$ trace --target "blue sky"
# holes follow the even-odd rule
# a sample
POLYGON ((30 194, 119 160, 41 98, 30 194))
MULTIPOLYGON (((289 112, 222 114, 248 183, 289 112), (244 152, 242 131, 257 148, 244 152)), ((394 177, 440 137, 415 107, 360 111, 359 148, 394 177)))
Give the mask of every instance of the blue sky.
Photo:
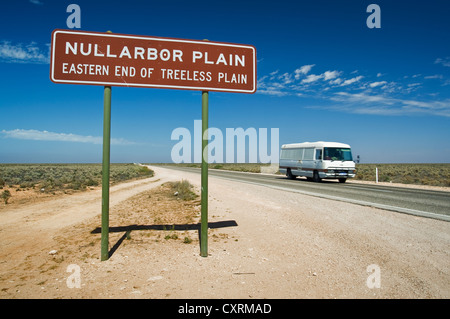
MULTIPOLYGON (((109 30, 118 33, 237 43, 254 45, 257 50, 258 91, 254 94, 225 93, 211 92, 209 98, 209 125, 224 130, 228 128, 279 128, 279 144, 319 140, 343 142, 352 146, 354 156, 360 155, 362 163, 425 163, 450 162, 450 3, 446 1, 381 1, 377 0, 317 1, 96 1, 19 0, 3 3, 0 18, 0 163, 58 162, 102 162, 103 86, 56 84, 49 80, 49 48, 53 29, 67 29, 67 5, 77 3, 81 9, 81 30, 102 32, 109 30), (366 26, 367 6, 372 3, 379 4, 381 11, 381 29, 371 29, 366 26)), ((111 162, 171 162, 171 149, 178 142, 171 140, 171 132, 180 126, 193 130, 195 120, 201 119, 201 95, 199 91, 113 87, 112 96, 111 162)))

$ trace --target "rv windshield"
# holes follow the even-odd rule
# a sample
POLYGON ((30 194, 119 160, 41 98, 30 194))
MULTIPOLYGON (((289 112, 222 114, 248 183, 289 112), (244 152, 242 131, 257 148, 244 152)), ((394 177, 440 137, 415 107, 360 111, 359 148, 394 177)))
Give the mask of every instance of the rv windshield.
POLYGON ((353 161, 352 156, 351 149, 349 148, 324 148, 324 155, 323 159, 326 160, 349 161, 353 161))

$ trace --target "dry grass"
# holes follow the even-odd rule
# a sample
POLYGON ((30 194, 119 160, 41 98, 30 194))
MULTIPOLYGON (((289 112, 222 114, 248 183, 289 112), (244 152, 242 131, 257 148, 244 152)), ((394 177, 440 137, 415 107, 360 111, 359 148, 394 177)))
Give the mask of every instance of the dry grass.
MULTIPOLYGON (((101 185, 102 179, 102 164, 0 164, 0 189, 6 187, 20 189, 35 189, 46 193, 64 190, 84 190, 88 187, 101 185)), ((147 167, 130 164, 110 164, 110 181, 112 185, 121 182, 134 179, 153 176, 153 172, 147 167)))
POLYGON ((197 198, 198 196, 193 190, 193 186, 186 180, 181 180, 183 181, 174 182, 170 182, 169 185, 173 190, 174 192, 174 196, 176 196, 180 199, 185 200, 192 200, 197 198))
POLYGON ((378 180, 381 182, 386 182, 423 185, 450 187, 450 164, 357 164, 357 173, 355 179, 357 180, 370 181, 376 181, 376 168, 378 168, 378 180))

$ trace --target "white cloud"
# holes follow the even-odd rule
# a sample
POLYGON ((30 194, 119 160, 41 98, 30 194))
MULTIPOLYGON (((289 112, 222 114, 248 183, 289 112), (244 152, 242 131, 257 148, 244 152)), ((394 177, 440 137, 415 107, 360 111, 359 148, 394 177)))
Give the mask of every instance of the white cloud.
POLYGON ((342 92, 337 92, 335 97, 331 97, 332 100, 343 102, 362 103, 368 103, 375 102, 380 103, 391 104, 394 102, 390 99, 379 95, 370 95, 362 93, 350 94, 352 93, 342 92))
POLYGON ((310 83, 315 82, 319 80, 323 77, 323 75, 319 75, 311 74, 312 75, 308 75, 307 78, 304 79, 303 78, 302 83, 310 83))
POLYGON ((257 83, 258 87, 261 85, 263 85, 265 80, 268 78, 268 75, 266 75, 258 79, 257 83))
MULTIPOLYGON (((100 137, 90 136, 85 136, 69 133, 58 133, 46 131, 20 129, 16 129, 12 130, 2 130, 1 133, 7 138, 20 139, 25 140, 48 141, 76 142, 98 144, 102 144, 104 138, 100 137)), ((134 143, 121 138, 111 138, 111 145, 125 145, 136 144, 134 143)))
POLYGON ((337 78, 341 73, 341 72, 334 70, 336 71, 327 71, 323 73, 324 79, 325 80, 329 80, 337 78))
POLYGON ((447 57, 443 58, 437 58, 434 63, 437 64, 442 64, 443 66, 450 67, 450 57, 447 57))
POLYGON ((273 77, 268 78, 268 76, 263 76, 263 77, 259 79, 257 84, 258 88, 257 93, 269 95, 280 96, 284 96, 288 94, 287 92, 283 91, 284 87, 283 83, 272 82, 268 83, 264 82, 268 79, 273 81, 273 77))
POLYGON ((279 71, 280 70, 277 70, 270 73, 271 78, 270 76, 271 81, 272 80, 275 79, 275 75, 277 75, 279 71))
POLYGON ((278 78, 283 81, 284 84, 288 84, 293 82, 293 80, 291 74, 287 73, 283 73, 285 74, 280 75, 278 78))
POLYGON ((267 89, 258 90, 257 93, 269 95, 278 96, 284 96, 288 95, 288 93, 275 88, 265 88, 267 89))
POLYGON ((338 85, 342 83, 344 81, 340 78, 335 78, 337 79, 330 81, 331 84, 335 84, 338 85))
MULTIPOLYGON (((0 45, 0 61, 6 62, 19 63, 26 63, 45 64, 49 63, 49 50, 45 53, 39 48, 35 42, 31 42, 31 43, 25 46, 21 44, 13 45, 10 42, 4 41, 0 45)), ((48 45, 48 49, 50 48, 48 45)))
POLYGON ((422 87, 422 83, 409 83, 406 88, 401 88, 406 94, 410 94, 412 92, 417 90, 422 87))
MULTIPOLYGON (((436 96, 429 100, 423 97, 432 95, 419 94, 415 97, 410 93, 424 89, 423 84, 418 79, 440 79, 443 83, 446 78, 441 74, 425 76, 421 74, 415 74, 404 78, 415 79, 413 83, 387 81, 379 77, 387 75, 378 72, 372 76, 359 75, 357 71, 353 72, 347 79, 344 75, 344 71, 330 70, 317 74, 311 74, 311 70, 314 64, 302 66, 293 72, 282 73, 277 71, 262 77, 258 80, 258 92, 273 96, 295 96, 327 101, 328 105, 320 108, 331 109, 351 113, 387 115, 405 115, 418 114, 450 117, 450 99, 436 100, 436 96)), ((449 79, 442 85, 450 85, 449 79)))
POLYGON ((364 77, 362 76, 359 76, 352 78, 344 81, 341 85, 342 86, 346 86, 354 83, 359 81, 364 77))
POLYGON ((431 76, 424 76, 424 79, 443 79, 443 75, 433 75, 431 76))
POLYGON ((373 82, 368 85, 372 88, 379 86, 385 85, 387 82, 385 81, 380 81, 378 82, 373 82))
POLYGON ((381 95, 371 95, 363 93, 359 93, 353 94, 345 92, 339 92, 329 99, 342 103, 331 107, 334 109, 353 113, 366 114, 395 115, 415 114, 420 113, 450 117, 450 99, 442 101, 422 101, 407 99, 394 98, 381 95))
POLYGON ((310 72, 310 70, 316 65, 314 64, 310 65, 305 65, 294 71, 295 75, 295 79, 297 79, 298 80, 302 74, 305 75, 310 72))

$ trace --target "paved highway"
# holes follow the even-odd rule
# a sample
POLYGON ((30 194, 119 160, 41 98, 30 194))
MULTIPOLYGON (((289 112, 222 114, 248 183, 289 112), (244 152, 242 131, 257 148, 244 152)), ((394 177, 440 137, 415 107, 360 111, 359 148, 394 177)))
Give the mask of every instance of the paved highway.
MULTIPOLYGON (((293 180, 288 179, 284 176, 237 172, 221 170, 214 170, 210 169, 208 172, 210 176, 242 182, 256 184, 268 187, 315 196, 385 209, 398 212, 448 221, 450 221, 450 193, 442 191, 428 190, 353 183, 347 183, 343 184, 333 180, 327 180, 317 183, 306 181, 306 179, 300 178, 293 180)), ((200 173, 200 169, 184 167, 164 166, 166 168, 191 172, 200 173)))

